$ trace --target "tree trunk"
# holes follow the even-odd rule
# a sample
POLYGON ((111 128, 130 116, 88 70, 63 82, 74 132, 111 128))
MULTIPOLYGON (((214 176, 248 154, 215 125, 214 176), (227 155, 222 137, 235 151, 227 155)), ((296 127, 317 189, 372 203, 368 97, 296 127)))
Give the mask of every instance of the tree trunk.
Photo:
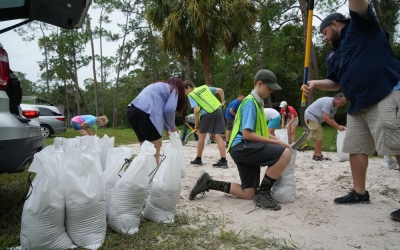
MULTIPOLYGON (((45 54, 44 52, 45 59, 46 77, 46 94, 47 100, 50 100, 50 79, 49 72, 48 55, 48 49, 47 45, 48 41, 46 39, 45 41, 44 48, 45 54)), ((40 22, 40 29, 42 33, 42 37, 45 38, 46 36, 44 31, 42 27, 42 25, 40 22)))
POLYGON ((208 39, 207 30, 205 29, 202 34, 200 38, 200 53, 202 65, 204 73, 205 81, 208 86, 212 86, 212 76, 210 62, 210 56, 208 48, 208 39))
POLYGON ((100 30, 99 34, 100 46, 100 67, 101 85, 101 96, 102 96, 101 100, 102 110, 102 114, 105 114, 105 110, 104 93, 104 89, 105 81, 103 71, 103 62, 102 43, 102 30, 103 14, 104 8, 102 8, 100 18, 100 30))
MULTIPOLYGON (((113 128, 116 129, 117 127, 117 113, 118 95, 119 79, 121 68, 122 54, 123 52, 121 48, 121 50, 119 56, 119 61, 117 67, 117 75, 115 87, 114 105, 113 112, 113 128)), ((129 15, 127 14, 126 18, 126 22, 124 30, 124 34, 122 43, 121 47, 122 49, 124 47, 127 34, 127 29, 129 21, 129 15)))
POLYGON ((93 75, 94 82, 95 108, 95 116, 99 116, 98 96, 98 88, 96 72, 96 64, 94 48, 93 35, 90 25, 90 18, 87 18, 88 22, 87 29, 88 29, 91 46, 92 57, 93 75))
POLYGON ((69 121, 73 118, 71 117, 70 116, 69 104, 68 91, 67 84, 65 79, 63 79, 64 84, 65 96, 66 110, 67 112, 66 111, 67 128, 69 125, 69 121))

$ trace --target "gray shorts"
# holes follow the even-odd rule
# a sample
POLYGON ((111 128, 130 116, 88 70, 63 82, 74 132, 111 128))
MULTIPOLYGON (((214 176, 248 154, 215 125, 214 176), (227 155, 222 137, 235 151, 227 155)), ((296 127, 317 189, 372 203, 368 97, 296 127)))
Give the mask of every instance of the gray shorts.
POLYGON ((232 118, 226 118, 227 131, 228 130, 230 130, 230 132, 233 128, 234 119, 232 118))
POLYGON ((221 134, 225 132, 225 123, 223 114, 221 109, 218 109, 212 113, 204 114, 206 115, 201 115, 200 120, 199 128, 201 134, 209 133, 216 134, 221 134))
POLYGON ((347 115, 347 129, 343 147, 343 152, 353 154, 371 154, 376 150, 379 155, 400 155, 400 116, 399 112, 400 104, 400 90, 391 93, 378 103, 353 115, 347 115))

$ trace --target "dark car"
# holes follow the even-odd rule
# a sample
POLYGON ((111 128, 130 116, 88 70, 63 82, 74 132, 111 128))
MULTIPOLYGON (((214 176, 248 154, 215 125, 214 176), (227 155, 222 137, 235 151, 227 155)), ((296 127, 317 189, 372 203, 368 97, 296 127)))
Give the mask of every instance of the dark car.
MULTIPOLYGON (((28 163, 32 160, 35 153, 42 149, 44 140, 40 127, 31 123, 30 120, 22 116, 22 112, 20 106, 22 95, 21 85, 18 79, 12 72, 9 65, 9 61, 14 60, 18 60, 18 58, 9 58, 6 50, 0 43, 0 174, 7 173, 11 173, 23 171, 28 163)), ((10 1, 0 1, 0 21, 5 21, 17 19, 26 19, 15 25, 0 30, 0 34, 35 20, 58 26, 67 29, 72 29, 81 27, 92 0, 70 0, 66 1, 46 0, 10 0, 10 1)), ((3 35, 1 39, 7 38, 3 35)))

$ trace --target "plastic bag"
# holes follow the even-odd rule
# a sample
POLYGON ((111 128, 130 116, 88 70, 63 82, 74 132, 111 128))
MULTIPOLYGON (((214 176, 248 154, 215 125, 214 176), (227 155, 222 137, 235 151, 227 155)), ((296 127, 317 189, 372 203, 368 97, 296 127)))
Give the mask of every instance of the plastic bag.
POLYGON ((209 133, 207 133, 205 139, 205 146, 207 146, 211 144, 211 141, 209 133))
POLYGON ((181 169, 179 165, 178 152, 170 143, 166 147, 160 167, 153 179, 150 195, 147 200, 146 203, 143 216, 147 219, 157 222, 170 223, 174 223, 176 204, 178 203, 181 190, 181 169))
POLYGON ((171 146, 177 150, 177 163, 180 167, 181 171, 181 178, 185 178, 186 176, 186 165, 185 160, 184 149, 181 141, 179 133, 175 132, 172 132, 170 135, 170 139, 169 144, 170 142, 171 146))
POLYGON ((288 144, 288 138, 287 129, 276 129, 275 132, 276 137, 280 139, 283 142, 288 144))
POLYGON ((294 175, 294 171, 297 151, 293 149, 291 149, 291 160, 289 164, 285 169, 277 180, 274 184, 271 190, 271 194, 274 199, 279 203, 291 203, 295 201, 296 191, 296 181, 294 175))
POLYGON ((25 202, 22 213, 20 239, 22 249, 65 249, 74 248, 75 246, 67 233, 64 225, 65 219, 65 203, 62 185, 60 185, 59 172, 55 147, 53 146, 47 146, 41 151, 35 154, 34 159, 28 171, 37 173, 32 183, 32 188, 28 191, 32 193, 25 202))
POLYGON ((349 161, 350 157, 348 153, 346 153, 342 152, 343 144, 346 133, 346 130, 340 131, 338 129, 337 139, 336 143, 337 147, 338 161, 341 162, 345 161, 349 161))
POLYGON ((129 234, 133 234, 137 232, 140 224, 140 218, 143 208, 147 191, 149 189, 150 175, 151 171, 155 169, 156 163, 154 155, 156 151, 153 144, 147 141, 145 141, 141 146, 139 154, 135 157, 121 179, 116 184, 112 193, 110 202, 108 222, 112 229, 118 232, 129 234))

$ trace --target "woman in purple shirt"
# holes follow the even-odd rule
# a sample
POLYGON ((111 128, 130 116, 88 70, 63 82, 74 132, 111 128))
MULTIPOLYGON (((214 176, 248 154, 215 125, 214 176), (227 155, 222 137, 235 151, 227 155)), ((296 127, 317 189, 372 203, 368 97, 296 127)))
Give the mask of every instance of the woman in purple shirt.
POLYGON ((162 129, 166 131, 167 135, 171 132, 177 131, 175 123, 175 112, 182 113, 186 106, 186 98, 183 81, 179 78, 174 77, 165 81, 161 81, 151 84, 144 88, 134 100, 128 105, 127 116, 129 122, 136 134, 141 145, 146 140, 152 142, 156 149, 156 160, 159 164, 159 154, 162 143, 162 129))

